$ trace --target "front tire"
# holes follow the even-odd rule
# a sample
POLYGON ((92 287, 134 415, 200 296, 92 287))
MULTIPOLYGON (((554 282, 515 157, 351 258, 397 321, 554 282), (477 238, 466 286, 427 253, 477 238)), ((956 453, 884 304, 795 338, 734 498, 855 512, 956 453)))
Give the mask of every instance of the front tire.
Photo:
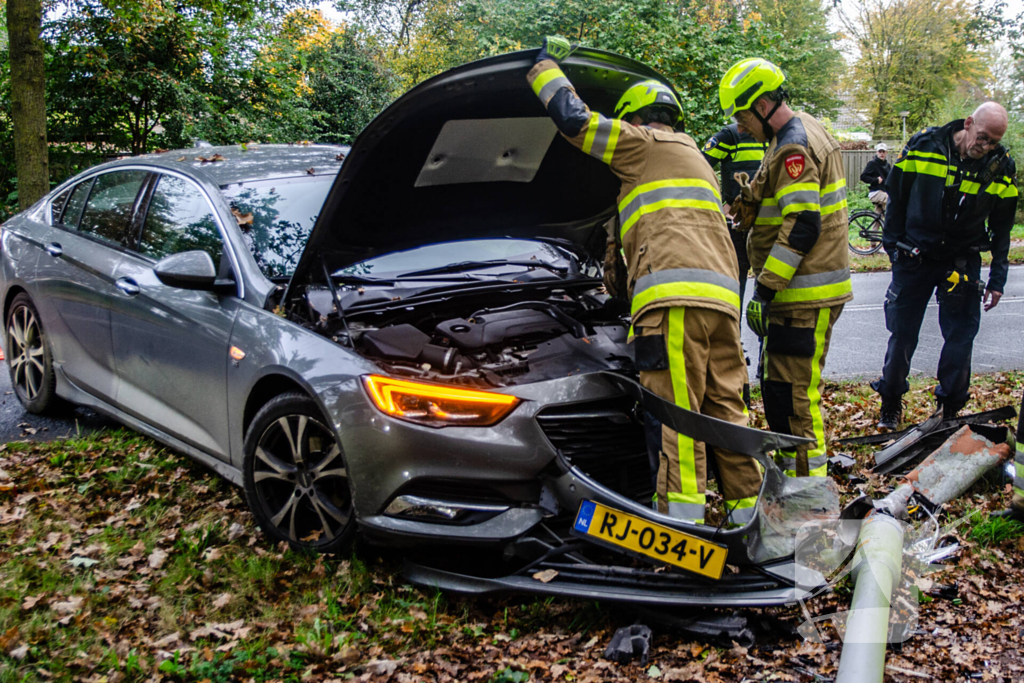
POLYGON ((246 436, 244 447, 243 476, 246 500, 259 526, 273 542, 285 541, 297 550, 311 550, 323 553, 339 553, 349 549, 354 537, 356 526, 345 460, 333 431, 327 426, 316 403, 303 393, 287 393, 276 397, 263 406, 254 418, 246 436))
POLYGON ((48 342, 37 310, 27 294, 21 292, 13 299, 6 323, 6 355, 12 386, 19 401, 28 412, 38 414, 52 412, 61 404, 56 392, 56 375, 48 342))
POLYGON ((854 254, 865 256, 878 252, 882 247, 881 237, 884 223, 883 218, 873 211, 860 211, 850 216, 848 230, 849 248, 854 254))

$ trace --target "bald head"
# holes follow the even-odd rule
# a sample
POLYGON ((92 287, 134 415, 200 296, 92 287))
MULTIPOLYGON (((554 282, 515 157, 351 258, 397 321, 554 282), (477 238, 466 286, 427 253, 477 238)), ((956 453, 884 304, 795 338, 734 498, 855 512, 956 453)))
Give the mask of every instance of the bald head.
POLYGON ((984 102, 964 121, 964 128, 956 142, 958 150, 961 155, 975 159, 979 159, 996 147, 1006 132, 1008 125, 1008 114, 1003 106, 995 102, 984 102))

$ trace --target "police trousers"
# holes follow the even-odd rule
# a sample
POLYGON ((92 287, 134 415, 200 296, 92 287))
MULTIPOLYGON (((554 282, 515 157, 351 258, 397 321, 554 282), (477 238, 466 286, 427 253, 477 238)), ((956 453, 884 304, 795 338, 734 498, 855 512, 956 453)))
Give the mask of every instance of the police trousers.
POLYGON ((748 233, 730 228, 729 232, 737 258, 739 277, 739 289, 740 301, 743 301, 749 273, 751 267, 746 247, 747 237, 748 233))
MULTIPOLYGON (((741 349, 739 331, 734 318, 720 311, 688 306, 650 310, 634 322, 634 343, 641 384, 652 392, 686 409, 741 425, 747 425, 747 413, 743 398, 747 372, 741 349)), ((705 445, 648 418, 648 445, 652 461, 657 463, 656 500, 659 513, 703 523, 706 504, 707 450, 705 445)), ((762 479, 761 468, 753 458, 729 450, 713 448, 730 523, 743 524, 752 519, 762 479)))
MULTIPOLYGON (((934 390, 937 400, 958 409, 968 402, 973 344, 980 326, 982 296, 978 289, 961 284, 951 292, 946 291, 950 283, 945 281, 954 264, 951 260, 929 260, 918 258, 898 258, 892 265, 892 282, 888 289, 884 306, 886 327, 890 333, 881 379, 871 384, 884 399, 897 400, 909 390, 908 376, 913 356, 918 344, 921 325, 930 299, 935 294, 939 305, 939 324, 943 340, 937 371, 938 387, 934 390)), ((981 259, 977 254, 967 257, 964 270, 973 282, 980 277, 981 259)))
POLYGON ((807 309, 771 314, 767 336, 764 340, 763 367, 761 385, 765 416, 772 431, 813 439, 815 443, 776 453, 776 462, 788 476, 827 476, 827 449, 822 394, 824 383, 822 376, 833 328, 843 309, 843 305, 816 309, 807 309))

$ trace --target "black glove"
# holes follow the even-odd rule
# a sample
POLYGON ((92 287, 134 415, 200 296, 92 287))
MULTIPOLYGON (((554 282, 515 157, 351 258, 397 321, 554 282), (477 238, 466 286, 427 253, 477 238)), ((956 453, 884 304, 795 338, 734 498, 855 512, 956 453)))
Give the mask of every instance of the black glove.
POLYGON ((757 283, 752 299, 747 303, 746 316, 748 326, 757 336, 762 338, 767 336, 769 323, 770 303, 777 293, 763 284, 757 283))
POLYGON ((541 48, 536 58, 535 62, 539 62, 546 59, 559 63, 570 55, 578 46, 572 45, 564 38, 557 36, 547 36, 544 40, 541 48))

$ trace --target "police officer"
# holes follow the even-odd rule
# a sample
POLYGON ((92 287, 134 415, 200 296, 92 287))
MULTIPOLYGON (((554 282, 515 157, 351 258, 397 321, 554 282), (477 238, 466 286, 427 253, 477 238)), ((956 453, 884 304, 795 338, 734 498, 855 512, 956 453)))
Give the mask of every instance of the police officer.
POLYGON ((860 177, 860 181, 869 185, 868 199, 875 205, 877 213, 884 214, 889 199, 884 189, 885 182, 892 167, 887 158, 887 145, 880 142, 876 148, 876 157, 867 163, 860 177))
MULTIPOLYGON (((636 361, 644 387, 684 408, 744 426, 747 421, 742 395, 746 377, 737 324, 740 303, 737 271, 723 214, 717 181, 691 137, 673 130, 681 118, 681 108, 671 88, 653 79, 634 84, 619 100, 612 119, 588 109, 557 64, 572 51, 565 39, 548 37, 527 79, 566 141, 607 164, 621 181, 619 200, 619 232, 628 270, 628 294, 631 299, 636 361)), ((658 460, 657 503, 659 511, 677 518, 700 522, 704 520, 707 464, 704 444, 647 419, 658 460)), ((741 524, 751 520, 762 478, 753 458, 723 449, 714 449, 731 523, 741 524)))
MULTIPOLYGON (((755 175, 761 164, 768 143, 755 140, 749 133, 739 133, 737 124, 731 123, 707 140, 702 150, 703 155, 713 169, 721 162, 721 185, 724 211, 730 219, 732 213, 731 206, 740 194, 740 188, 734 176, 738 173, 747 173, 751 178, 755 175)), ((744 299, 747 276, 750 266, 746 251, 746 233, 734 228, 730 221, 730 234, 736 254, 739 273, 740 299, 744 299)))
POLYGON ((944 342, 939 361, 935 396, 946 418, 954 417, 968 401, 973 341, 979 329, 983 291, 986 311, 998 304, 1008 275, 1008 253, 1017 200, 1014 162, 998 143, 1007 129, 1007 113, 1001 105, 991 102, 983 104, 966 120, 955 120, 941 127, 928 128, 913 136, 899 157, 885 185, 890 199, 883 231, 883 246, 892 261, 892 282, 886 294, 885 317, 890 336, 881 378, 871 383, 882 399, 879 428, 896 429, 902 418, 902 395, 910 389, 907 379, 926 307, 936 290, 939 307, 939 323, 944 342), (987 285, 980 284, 981 251, 993 252, 987 285))
POLYGON ((746 245, 756 279, 755 291, 747 307, 747 324, 763 341, 762 394, 766 416, 771 430, 811 438, 816 443, 777 454, 778 463, 789 476, 825 476, 827 471, 822 391, 822 374, 833 328, 846 302, 852 299, 847 247, 848 234, 845 178, 839 145, 811 115, 789 109, 782 70, 764 59, 742 59, 728 70, 720 84, 720 103, 727 116, 733 116, 741 132, 749 132, 756 140, 770 142, 760 169, 735 208, 741 228, 752 225, 746 245))

